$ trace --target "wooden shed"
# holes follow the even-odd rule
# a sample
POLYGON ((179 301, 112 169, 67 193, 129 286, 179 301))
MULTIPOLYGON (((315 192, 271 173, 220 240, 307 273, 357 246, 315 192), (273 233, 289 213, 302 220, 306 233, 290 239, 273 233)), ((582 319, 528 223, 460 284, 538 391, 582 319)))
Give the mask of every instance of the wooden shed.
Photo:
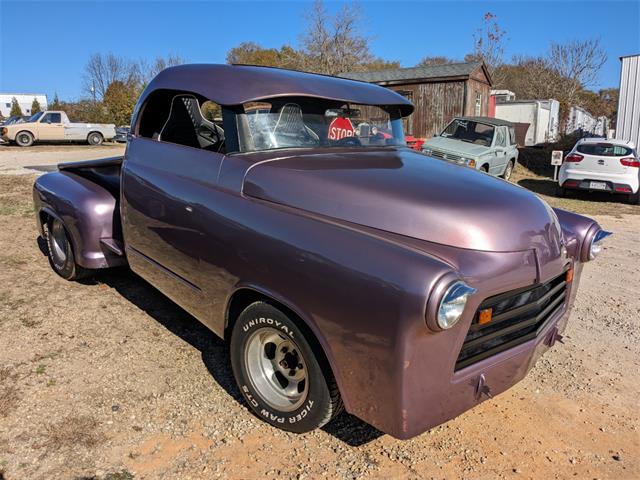
POLYGON ((373 83, 390 88, 407 97, 415 106, 415 112, 405 120, 405 133, 416 137, 429 138, 438 133, 456 116, 488 116, 491 79, 486 66, 482 61, 449 64, 366 72, 352 72, 341 74, 341 77, 373 83))

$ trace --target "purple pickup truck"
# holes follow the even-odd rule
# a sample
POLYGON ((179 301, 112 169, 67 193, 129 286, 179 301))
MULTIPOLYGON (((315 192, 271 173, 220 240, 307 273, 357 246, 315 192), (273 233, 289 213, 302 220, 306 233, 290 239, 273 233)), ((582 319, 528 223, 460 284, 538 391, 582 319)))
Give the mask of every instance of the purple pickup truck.
POLYGON ((37 218, 54 272, 71 281, 109 267, 126 265, 228 342, 234 378, 250 409, 261 419, 282 429, 302 433, 324 425, 343 409, 381 430, 404 440, 452 418, 519 382, 545 351, 561 340, 584 264, 598 255, 607 234, 590 218, 551 208, 534 194, 509 182, 410 150, 404 145, 403 120, 414 107, 401 95, 379 86, 349 80, 264 67, 219 65, 188 65, 165 69, 150 83, 136 104, 125 157, 60 165, 58 171, 40 176, 33 187, 37 218))

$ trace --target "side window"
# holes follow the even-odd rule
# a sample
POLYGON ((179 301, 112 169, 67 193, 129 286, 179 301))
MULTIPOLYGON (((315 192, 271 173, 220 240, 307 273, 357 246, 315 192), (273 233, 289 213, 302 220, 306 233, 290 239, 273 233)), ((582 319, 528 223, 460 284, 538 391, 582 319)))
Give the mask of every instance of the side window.
POLYGON ((504 128, 500 127, 501 128, 497 128, 496 135, 496 146, 498 146, 502 147, 506 146, 505 141, 504 128))
POLYGON ((482 98, 481 93, 477 92, 476 91, 475 108, 475 116, 481 116, 482 106, 482 98))
POLYGON ((138 123, 137 134, 142 137, 150 138, 162 142, 171 143, 221 153, 225 153, 225 139, 222 124, 221 107, 213 102, 198 99, 194 94, 169 91, 155 91, 148 99, 143 109, 138 123))
POLYGON ((61 117, 61 113, 47 113, 43 118, 40 123, 50 123, 55 124, 62 123, 61 117))
POLYGON ((515 129, 513 127, 509 127, 509 135, 510 145, 516 145, 515 129))

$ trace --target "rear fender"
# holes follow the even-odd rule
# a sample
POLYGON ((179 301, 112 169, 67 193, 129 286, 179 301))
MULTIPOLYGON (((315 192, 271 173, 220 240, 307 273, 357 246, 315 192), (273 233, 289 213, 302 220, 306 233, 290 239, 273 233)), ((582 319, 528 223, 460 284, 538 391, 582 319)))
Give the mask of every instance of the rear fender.
POLYGON ((70 237, 77 263, 83 267, 91 269, 107 268, 127 264, 124 256, 118 255, 105 246, 100 240, 112 240, 114 231, 118 231, 117 223, 120 222, 118 200, 106 189, 84 178, 69 172, 53 172, 40 176, 34 184, 34 202, 38 225, 42 233, 43 214, 56 218, 63 223, 70 237))

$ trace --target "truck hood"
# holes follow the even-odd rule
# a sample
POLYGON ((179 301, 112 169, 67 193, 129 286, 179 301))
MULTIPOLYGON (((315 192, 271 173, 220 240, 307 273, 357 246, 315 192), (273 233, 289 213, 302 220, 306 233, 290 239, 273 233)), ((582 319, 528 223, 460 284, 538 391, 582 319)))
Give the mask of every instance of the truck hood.
POLYGON ((429 147, 448 152, 472 158, 476 158, 490 151, 490 147, 470 143, 455 139, 443 137, 434 137, 425 142, 424 147, 429 147))
POLYGON ((519 251, 540 247, 553 255, 560 251, 561 232, 557 218, 549 206, 534 194, 525 189, 475 170, 434 159, 408 149, 383 148, 334 151, 326 149, 300 154, 270 158, 254 164, 246 173, 242 191, 245 195, 344 221, 406 236, 461 248, 490 251, 519 251))

